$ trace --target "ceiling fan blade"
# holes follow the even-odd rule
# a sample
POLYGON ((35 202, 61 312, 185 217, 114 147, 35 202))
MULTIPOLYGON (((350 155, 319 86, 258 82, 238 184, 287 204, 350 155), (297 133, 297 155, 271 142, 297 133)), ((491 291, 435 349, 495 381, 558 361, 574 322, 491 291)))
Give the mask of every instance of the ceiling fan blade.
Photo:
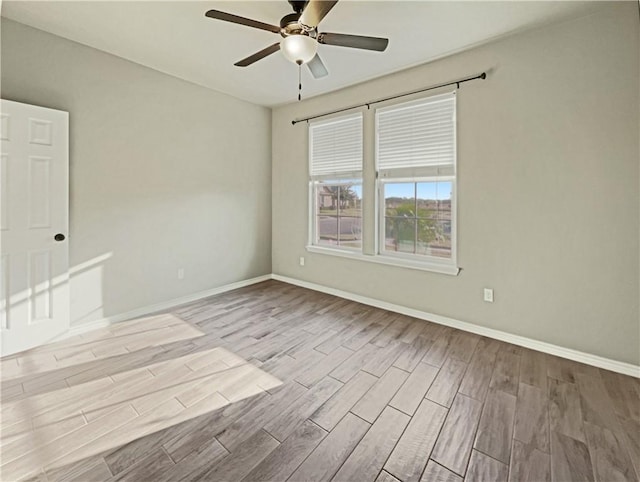
POLYGON ((277 52, 280 48, 280 43, 278 42, 240 61, 235 63, 234 66, 244 67, 248 66, 261 59, 273 53, 277 52))
POLYGON ((313 76, 316 79, 324 77, 328 75, 328 71, 325 66, 318 54, 316 54, 307 64, 307 65, 313 76))
POLYGON ((207 17, 220 20, 243 25, 255 28, 266 30, 275 33, 280 33, 280 27, 273 25, 268 24, 250 19, 227 13, 215 10, 210 10, 205 13, 207 17))
POLYGON ((338 0, 309 0, 303 11, 299 21, 302 24, 308 27, 316 27, 320 22, 336 4, 338 0))
POLYGON ((354 48, 379 51, 383 51, 387 48, 389 40, 385 38, 371 37, 354 35, 331 33, 320 33, 318 36, 317 41, 322 44, 354 48))

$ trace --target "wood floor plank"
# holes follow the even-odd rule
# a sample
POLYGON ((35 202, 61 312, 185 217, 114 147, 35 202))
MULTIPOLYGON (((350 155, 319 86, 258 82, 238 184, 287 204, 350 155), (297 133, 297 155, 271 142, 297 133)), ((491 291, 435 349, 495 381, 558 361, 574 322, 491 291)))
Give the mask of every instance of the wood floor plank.
POLYGON ((418 482, 428 461, 447 414, 447 409, 435 403, 425 399, 416 412, 386 463, 383 469, 404 482, 418 482))
POLYGON ((576 366, 568 360, 551 355, 546 355, 547 363, 547 377, 552 378, 570 383, 576 383, 577 379, 577 373, 576 366))
POLYGON ((509 482, 544 482, 551 481, 550 462, 550 458, 549 454, 541 451, 533 444, 526 444, 518 440, 513 439, 512 454, 509 470, 509 482))
POLYGON ((24 391, 22 395, 13 397, 14 400, 18 400, 40 394, 46 394, 52 392, 57 392, 65 389, 69 387, 68 379, 58 379, 58 372, 53 376, 37 377, 30 377, 23 379, 22 386, 24 391))
MULTIPOLYGON (((342 330, 323 342, 315 346, 316 350, 326 355, 327 355, 333 352, 339 347, 351 339, 355 335, 359 333, 366 326, 371 323, 370 319, 367 323, 353 323, 344 327, 342 330)), ((343 346, 343 348, 347 348, 343 346)))
POLYGON ((403 333, 410 323, 410 319, 406 318, 401 315, 393 314, 393 319, 387 327, 370 341, 377 346, 383 348, 387 346, 388 344, 399 340, 403 333))
POLYGON ((175 462, 178 462, 198 447, 204 445, 254 407, 260 404, 271 395, 266 393, 210 411, 204 416, 196 417, 181 424, 177 424, 164 431, 159 433, 155 436, 140 439, 139 443, 133 442, 107 456, 106 460, 113 473, 117 473, 130 465, 132 461, 136 460, 151 447, 162 445, 175 462))
POLYGON ((410 419, 409 416, 391 407, 387 407, 368 431, 342 466, 333 479, 335 481, 342 481, 349 482, 354 480, 365 481, 374 481, 394 448, 410 419))
POLYGON ((500 351, 497 355, 493 373, 489 386, 491 389, 503 391, 517 396, 519 380, 519 374, 520 356, 508 351, 500 351))
POLYGON ((389 403, 389 405, 411 416, 412 416, 426 394, 438 373, 438 368, 424 363, 420 363, 411 374, 389 403))
POLYGON ((420 362, 432 346, 433 342, 426 334, 420 334, 411 344, 406 347, 395 361, 393 366, 409 372, 412 372, 420 362))
POLYGON ((355 374, 359 372, 366 362, 378 352, 380 348, 373 344, 368 344, 363 348, 362 348, 352 355, 328 375, 344 383, 348 382, 355 374))
POLYGON ((432 453, 431 458, 441 465, 462 476, 465 474, 482 409, 482 403, 472 398, 458 394, 453 403, 432 453))
POLYGON ((508 462, 505 464, 476 450, 473 450, 470 459, 465 481, 470 482, 483 482, 487 481, 496 482, 506 482, 508 479, 508 473, 509 469, 508 462))
POLYGON ((403 332, 398 340, 406 344, 412 344, 416 339, 426 328, 426 324, 421 320, 417 320, 410 317, 405 317, 408 321, 407 328, 403 332))
POLYGON ((368 361, 362 368, 363 371, 370 373, 376 377, 380 377, 389 369, 404 350, 406 345, 404 343, 394 340, 376 352, 375 355, 371 356, 368 361))
POLYGON ((65 467, 46 472, 46 480, 49 482, 102 482, 111 479, 112 475, 103 458, 104 457, 98 456, 91 457, 65 467))
POLYGON ((523 349, 521 357, 520 370, 520 383, 524 383, 539 388, 545 392, 547 391, 547 359, 545 354, 533 350, 523 349))
POLYGON ((480 336, 471 333, 460 331, 456 331, 453 336, 447 354, 448 357, 456 358, 465 362, 465 363, 469 363, 476 347, 480 340, 480 336))
POLYGON ((640 479, 640 422, 632 419, 626 419, 620 416, 620 420, 622 428, 622 432, 621 436, 624 441, 636 473, 640 479))
POLYGON ((38 427, 13 440, 12 442, 2 445, 1 454, 2 463, 5 464, 23 455, 39 445, 51 443, 70 432, 86 425, 85 418, 80 414, 75 416, 69 417, 56 422, 38 427))
POLYGON ((584 420, 600 426, 601 427, 607 427, 619 432, 618 420, 613 407, 613 403, 608 394, 601 379, 579 373, 576 373, 576 379, 580 394, 582 413, 584 420))
POLYGON ((217 373, 213 373, 204 375, 200 378, 186 382, 177 381, 174 383, 163 388, 159 387, 155 390, 150 391, 150 393, 135 397, 131 400, 131 404, 139 414, 146 413, 165 401, 171 398, 176 398, 186 405, 191 405, 196 402, 216 391, 216 384, 220 378, 220 375, 230 369, 228 366, 220 362, 217 365, 217 373))
POLYGON ((525 384, 521 383, 519 387, 514 428, 514 438, 525 444, 532 444, 543 452, 549 453, 548 409, 547 396, 538 388, 525 384))
POLYGON ((586 421, 584 425, 591 461, 594 469, 595 480, 602 482, 613 481, 632 481, 637 480, 639 476, 635 472, 631 461, 625 446, 621 439, 614 430, 603 428, 595 424, 586 421))
POLYGON ((305 394, 289 405, 288 409, 273 419, 264 426, 264 429, 276 439, 281 442, 285 440, 302 422, 310 416, 343 386, 342 383, 329 377, 326 377, 305 394))
POLYGON ((460 393, 477 400, 483 402, 489 387, 495 361, 496 353, 489 351, 480 351, 476 350, 467 368, 459 389, 460 393))
POLYGON ((33 428, 33 426, 30 418, 25 418, 18 420, 14 424, 7 421, 5 425, 0 428, 0 448, 14 441, 27 435, 33 428))
POLYGON ((288 480, 293 482, 302 481, 315 481, 319 482, 331 480, 340 467, 360 441, 371 425, 349 412, 341 421, 324 439, 291 476, 288 480))
POLYGON ((373 423, 408 377, 408 373, 391 366, 387 371, 369 390, 352 409, 351 412, 370 423, 373 423))
POLYGON ((640 384, 636 383, 628 376, 604 370, 600 370, 602 380, 610 399, 613 403, 615 412, 621 416, 630 419, 640 422, 640 384))
POLYGON ((359 372, 352 378, 332 397, 314 412, 310 417, 311 420, 321 427, 328 431, 332 430, 338 423, 379 379, 370 374, 365 372, 359 372))
POLYGON ((509 464, 512 437, 516 406, 516 397, 508 393, 495 390, 491 390, 488 395, 483 409, 474 446, 474 448, 484 453, 505 464, 509 464))
POLYGON ((284 412, 293 403, 309 392, 306 388, 297 383, 289 383, 270 396, 264 398, 263 402, 259 403, 245 414, 216 435, 217 440, 229 451, 233 451, 237 445, 258 431, 269 422, 284 412))
MULTIPOLYGON (((20 457, 1 466, 3 477, 13 480, 18 480, 38 473, 41 467, 52 469, 51 465, 62 457, 92 442, 102 435, 135 419, 137 415, 133 407, 127 409, 114 411, 93 423, 81 427, 68 433, 52 442, 41 446, 33 446, 29 452, 25 453, 20 457)), ((57 466, 66 465, 70 462, 60 462, 57 466)))
POLYGON ((314 385, 340 365, 352 355, 353 355, 353 351, 339 345, 334 351, 324 357, 321 361, 310 367, 294 378, 296 381, 307 387, 310 387, 314 385))
POLYGON ((145 457, 126 471, 119 474, 113 478, 113 482, 137 482, 143 480, 157 480, 161 475, 174 467, 175 465, 168 455, 162 449, 158 449, 145 457))
MULTIPOLYGON (((378 321, 372 320, 373 322, 367 325, 345 341, 342 345, 346 348, 356 351, 362 348, 383 330, 388 324, 388 322, 378 321)), ((376 315, 372 315, 373 318, 376 315)))
MULTIPOLYGON (((171 399, 158 406, 154 410, 143 415, 137 416, 124 424, 117 425, 94 439, 88 444, 84 444, 67 453, 50 464, 45 464, 44 467, 47 471, 50 467, 74 462, 98 453, 102 453, 138 438, 162 429, 173 424, 173 420, 186 410, 177 400, 171 399)), ((85 428, 90 429, 92 425, 103 425, 97 420, 88 424, 85 428)), ((116 412, 123 411, 125 409, 117 409, 116 412)))
POLYGON ((582 442, 586 441, 583 428, 583 420, 581 406, 580 394, 576 385, 554 379, 549 379, 549 418, 550 430, 558 432, 582 442))
POLYGON ((463 481, 462 477, 461 477, 442 466, 438 464, 432 460, 430 460, 426 467, 421 481, 428 482, 461 482, 463 481))
POLYGON ((327 432, 312 422, 307 420, 278 447, 269 454, 266 458, 244 477, 243 481, 253 481, 257 482, 268 481, 285 481, 307 457, 320 443, 326 437, 327 432))
POLYGON ((203 475, 220 462, 224 458, 228 456, 229 452, 214 438, 191 452, 172 467, 162 473, 155 476, 154 482, 173 482, 177 481, 184 482, 189 482, 202 480, 203 475))
POLYGON ((0 397, 1 401, 5 403, 10 400, 13 400, 23 395, 24 391, 23 386, 21 382, 17 383, 2 383, 0 390, 0 397))
POLYGON ((449 347, 455 332, 449 328, 445 328, 440 332, 438 337, 434 341, 422 360, 427 363, 434 366, 441 367, 448 357, 449 347))
POLYGON ((61 390, 32 396, 28 398, 2 404, 2 427, 10 423, 13 424, 21 420, 32 419, 36 420, 35 426, 56 422, 65 417, 76 415, 80 409, 86 408, 82 401, 97 398, 97 394, 102 394, 105 388, 109 388, 114 385, 113 381, 107 378, 101 378, 80 386, 66 387, 61 390))
POLYGON ((383 470, 376 479, 375 482, 400 482, 399 480, 387 472, 383 470))
POLYGON ((427 393, 426 398, 446 407, 450 407, 455 397, 467 367, 466 363, 460 360, 453 358, 448 358, 444 363, 430 388, 427 393))
POLYGON ((591 482, 594 480, 593 469, 588 448, 582 441, 577 440, 558 432, 551 431, 551 475, 553 481, 576 481, 574 482, 587 481, 591 482))
POLYGON ((202 480, 236 481, 242 479, 269 455, 274 450, 279 446, 279 442, 269 434, 262 429, 242 443, 234 452, 224 458, 211 469, 202 475, 202 480))

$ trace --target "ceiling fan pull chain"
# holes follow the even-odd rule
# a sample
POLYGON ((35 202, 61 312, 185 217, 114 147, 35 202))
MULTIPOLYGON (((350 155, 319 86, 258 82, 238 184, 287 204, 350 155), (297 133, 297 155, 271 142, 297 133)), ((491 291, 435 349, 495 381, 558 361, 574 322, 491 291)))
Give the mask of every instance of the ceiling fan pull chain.
POLYGON ((298 101, 301 101, 301 92, 302 88, 301 77, 301 68, 302 62, 300 61, 295 62, 298 64, 298 78, 299 84, 298 86, 299 90, 298 97, 298 101))

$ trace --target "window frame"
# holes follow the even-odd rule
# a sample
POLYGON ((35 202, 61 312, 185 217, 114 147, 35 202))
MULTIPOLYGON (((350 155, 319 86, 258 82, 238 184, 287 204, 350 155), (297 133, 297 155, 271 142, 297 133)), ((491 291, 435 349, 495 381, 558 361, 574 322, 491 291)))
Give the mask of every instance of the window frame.
POLYGON ((376 205, 377 211, 376 250, 377 256, 387 258, 393 258, 425 267, 433 266, 442 268, 448 271, 447 268, 455 267, 457 273, 457 204, 456 200, 457 184, 455 175, 449 175, 445 176, 394 177, 377 178, 377 194, 376 205), (391 251, 384 249, 386 238, 386 214, 385 195, 384 190, 385 184, 402 183, 410 183, 414 184, 422 182, 451 182, 451 258, 445 258, 429 255, 391 251))
POLYGON ((361 253, 363 249, 362 230, 363 221, 362 210, 362 199, 364 196, 362 177, 345 177, 317 176, 309 181, 310 210, 309 215, 309 240, 308 245, 319 249, 324 249, 346 251, 361 253), (360 218, 360 229, 361 233, 360 240, 360 247, 352 247, 340 245, 340 217, 347 217, 352 218, 356 216, 339 216, 340 209, 338 200, 337 212, 336 216, 338 225, 337 242, 335 246, 320 244, 319 240, 318 217, 319 219, 318 204, 318 187, 324 184, 334 186, 352 185, 355 184, 359 185, 362 193, 360 201, 360 207, 361 213, 360 218))
POLYGON ((402 263, 449 274, 458 274, 457 259, 457 135, 458 128, 457 117, 457 91, 451 91, 402 102, 375 109, 374 116, 374 130, 376 190, 375 206, 376 212, 376 229, 375 250, 376 256, 387 259, 402 260, 402 263), (452 183, 451 202, 451 258, 444 258, 414 253, 400 253, 385 250, 385 214, 386 210, 384 194, 384 184, 407 182, 432 182, 435 181, 447 181, 452 183), (380 150, 379 141, 379 113, 396 109, 400 109, 441 100, 448 96, 453 96, 454 101, 453 116, 453 164, 430 165, 408 168, 380 169, 379 154, 380 150))
POLYGON ((455 276, 459 275, 458 258, 458 209, 457 140, 458 132, 457 109, 457 91, 449 91, 413 99, 409 101, 391 104, 375 109, 369 109, 352 114, 333 117, 323 122, 333 122, 353 116, 362 117, 362 158, 361 171, 311 176, 312 151, 311 130, 307 129, 309 143, 308 162, 309 185, 308 190, 308 235, 306 251, 377 264, 455 276), (413 253, 401 253, 385 250, 385 208, 384 185, 388 183, 401 182, 451 182, 451 258, 413 253), (385 110, 400 109, 415 104, 435 102, 439 99, 454 95, 453 120, 453 163, 437 164, 407 168, 397 168, 381 170, 379 166, 379 120, 378 113, 385 110), (317 184, 323 181, 335 181, 335 183, 354 181, 361 185, 361 248, 321 245, 317 244, 317 184), (373 212, 366 210, 368 196, 373 197, 373 212), (365 179, 369 174, 369 169, 375 177, 369 183, 365 179), (373 228, 366 228, 367 223, 373 223, 373 228), (368 121, 364 116, 373 116, 368 121), (366 157, 369 151, 372 158, 366 157))
MULTIPOLYGON (((323 250, 348 254, 362 254, 364 248, 363 231, 364 217, 362 211, 362 204, 364 195, 364 115, 362 111, 354 113, 345 114, 320 121, 309 123, 308 132, 308 204, 309 208, 308 217, 308 230, 307 249, 323 250), (361 191, 361 197, 360 202, 361 206, 360 225, 361 234, 359 247, 340 246, 339 242, 340 232, 337 233, 338 245, 332 246, 318 244, 318 201, 317 188, 323 183, 334 185, 359 184, 361 191), (311 134, 312 128, 333 123, 350 120, 351 119, 359 119, 361 124, 360 137, 363 152, 360 161, 360 170, 317 174, 313 175, 313 138, 311 134)), ((339 215, 335 214, 338 218, 338 231, 339 229, 339 215)))

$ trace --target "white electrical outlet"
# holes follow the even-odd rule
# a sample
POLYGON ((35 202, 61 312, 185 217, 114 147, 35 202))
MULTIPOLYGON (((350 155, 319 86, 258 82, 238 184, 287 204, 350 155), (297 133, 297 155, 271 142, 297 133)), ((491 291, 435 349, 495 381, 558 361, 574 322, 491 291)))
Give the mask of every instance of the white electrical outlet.
POLYGON ((184 279, 185 273, 185 272, 184 268, 179 268, 177 272, 177 278, 180 280, 184 279))
POLYGON ((305 266, 305 259, 304 257, 300 257, 299 260, 299 265, 301 266, 305 266))
POLYGON ((494 300, 494 298, 493 289, 488 288, 484 288, 484 301, 492 303, 494 300))

